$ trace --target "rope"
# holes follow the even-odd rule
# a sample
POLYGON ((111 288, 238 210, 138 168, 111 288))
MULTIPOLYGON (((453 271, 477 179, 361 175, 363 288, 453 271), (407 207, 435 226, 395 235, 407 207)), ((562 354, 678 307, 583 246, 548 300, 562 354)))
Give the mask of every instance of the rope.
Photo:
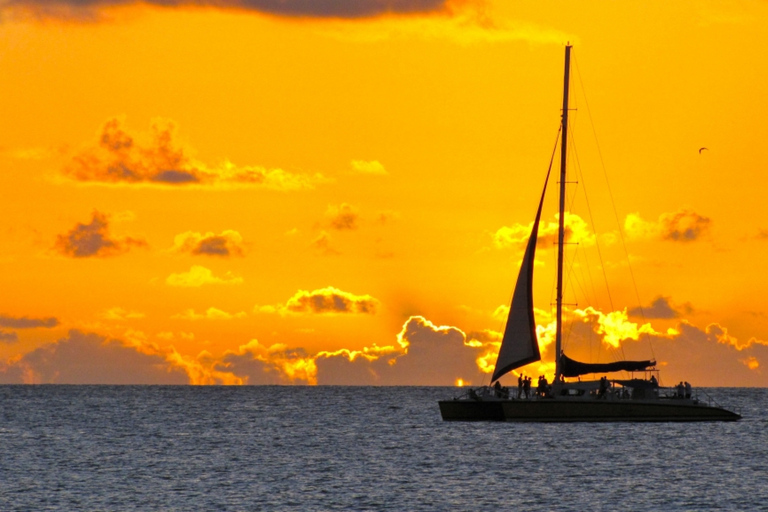
MULTIPOLYGON (((606 182, 615 219, 619 227, 618 232, 626 258, 629 271, 640 313, 643 323, 647 323, 640 298, 639 292, 630 259, 617 210, 608 175, 607 170, 599 143, 596 130, 589 106, 588 100, 579 69, 577 60, 574 54, 574 60, 576 71, 586 107, 588 116, 597 148, 597 150, 606 182)), ((646 336, 648 340, 652 355, 654 360, 656 359, 653 347, 652 339, 648 336, 646 336)))

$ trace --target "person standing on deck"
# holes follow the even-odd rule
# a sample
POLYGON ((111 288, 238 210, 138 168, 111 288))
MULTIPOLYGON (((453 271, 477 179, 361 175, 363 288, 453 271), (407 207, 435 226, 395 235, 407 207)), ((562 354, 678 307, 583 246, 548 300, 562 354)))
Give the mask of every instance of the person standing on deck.
POLYGON ((522 395, 523 389, 523 374, 521 373, 518 378, 518 389, 517 398, 520 399, 522 395))

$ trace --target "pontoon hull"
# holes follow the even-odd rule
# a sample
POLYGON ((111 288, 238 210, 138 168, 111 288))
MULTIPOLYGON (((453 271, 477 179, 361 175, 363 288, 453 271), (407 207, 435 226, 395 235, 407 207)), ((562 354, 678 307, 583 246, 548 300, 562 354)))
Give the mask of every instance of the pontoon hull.
POLYGON ((448 421, 499 421, 522 422, 689 422, 712 421, 735 421, 741 419, 740 415, 721 408, 700 404, 690 400, 581 400, 559 399, 538 399, 534 400, 503 400, 485 401, 463 400, 439 401, 442 419, 448 421))
POLYGON ((494 400, 490 401, 482 400, 459 399, 453 400, 438 401, 443 420, 464 421, 506 421, 502 405, 509 401, 494 400))

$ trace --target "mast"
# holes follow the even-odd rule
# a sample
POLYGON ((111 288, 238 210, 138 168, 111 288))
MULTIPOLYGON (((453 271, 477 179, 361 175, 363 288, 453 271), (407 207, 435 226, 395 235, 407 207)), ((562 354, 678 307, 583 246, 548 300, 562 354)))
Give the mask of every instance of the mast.
POLYGON ((571 45, 567 44, 565 48, 565 58, 564 81, 562 113, 560 182, 559 193, 559 217, 558 240, 557 279, 556 302, 556 336, 555 359, 556 366, 555 373, 555 382, 560 382, 562 377, 561 369, 562 341, 562 318, 563 296, 563 263, 565 228, 564 230, 566 170, 569 94, 569 78, 571 45))

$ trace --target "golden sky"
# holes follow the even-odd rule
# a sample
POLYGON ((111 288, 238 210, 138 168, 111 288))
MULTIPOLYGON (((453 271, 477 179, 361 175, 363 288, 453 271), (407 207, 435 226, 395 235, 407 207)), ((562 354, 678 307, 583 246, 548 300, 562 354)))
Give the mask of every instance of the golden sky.
MULTIPOLYGON (((763 196, 768 184, 764 120, 768 118, 767 5, 764 1, 699 1, 555 2, 407 0, 152 2, 100 0, 0 0, 0 383, 115 383, 429 385, 486 384, 560 122, 564 44, 574 44, 571 174, 567 215, 570 237, 566 352, 575 358, 604 362, 620 357, 657 359, 667 385, 683 379, 706 386, 768 386, 768 271, 768 223, 763 196)), ((553 197, 543 217, 535 277, 537 316, 544 360, 520 371, 552 374, 553 197)))

